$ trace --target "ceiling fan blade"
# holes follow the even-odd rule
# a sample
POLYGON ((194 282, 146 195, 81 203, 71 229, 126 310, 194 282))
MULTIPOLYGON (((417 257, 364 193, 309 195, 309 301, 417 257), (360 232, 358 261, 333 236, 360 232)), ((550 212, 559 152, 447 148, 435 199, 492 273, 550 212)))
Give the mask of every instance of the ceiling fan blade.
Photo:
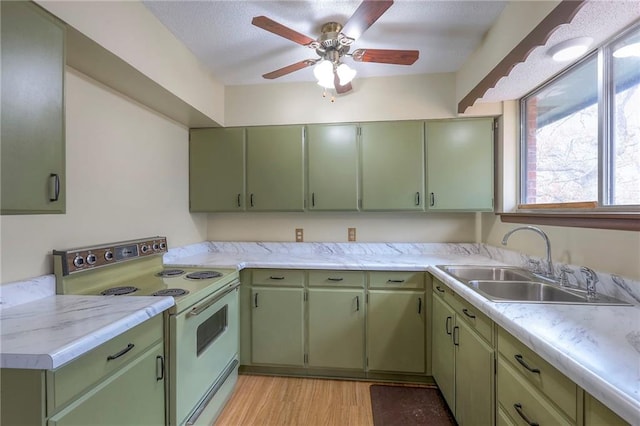
POLYGON ((344 26, 341 32, 348 37, 355 40, 359 38, 370 26, 380 18, 393 3, 393 0, 364 0, 357 9, 344 26))
POLYGON ((350 82, 345 85, 340 85, 339 77, 338 76, 336 71, 334 69, 334 86, 337 94, 343 94, 348 92, 352 90, 353 89, 351 83, 352 82, 350 82))
POLYGON ((397 50, 375 49, 357 49, 351 55, 354 61, 361 62, 368 62, 392 64, 405 65, 412 65, 419 57, 419 50, 397 50))
POLYGON ((317 41, 303 34, 297 32, 283 25, 264 16, 257 16, 252 19, 252 24, 258 27, 287 39, 304 46, 309 46, 317 41))
POLYGON ((263 78, 268 79, 274 79, 305 68, 310 66, 316 63, 316 60, 308 60, 308 59, 284 67, 279 69, 263 75, 263 78))

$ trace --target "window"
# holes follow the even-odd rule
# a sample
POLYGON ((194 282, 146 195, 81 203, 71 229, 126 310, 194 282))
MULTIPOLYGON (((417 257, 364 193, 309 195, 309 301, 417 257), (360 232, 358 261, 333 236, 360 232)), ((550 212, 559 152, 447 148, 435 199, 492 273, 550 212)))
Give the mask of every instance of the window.
POLYGON ((583 206, 603 208, 640 206, 640 102, 640 27, 636 27, 612 42, 602 47, 521 100, 522 121, 521 180, 521 201, 525 208, 538 206, 571 207, 581 202, 583 206))

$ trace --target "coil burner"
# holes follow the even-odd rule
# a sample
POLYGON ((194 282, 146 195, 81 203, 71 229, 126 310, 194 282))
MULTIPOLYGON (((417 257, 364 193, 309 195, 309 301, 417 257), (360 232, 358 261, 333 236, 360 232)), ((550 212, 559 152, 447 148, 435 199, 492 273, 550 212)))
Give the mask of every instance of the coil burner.
POLYGON ((189 293, 189 291, 183 289, 175 288, 168 288, 170 289, 165 289, 157 291, 154 293, 152 293, 152 296, 170 296, 177 297, 185 295, 189 293))
POLYGON ((132 293, 138 290, 138 288, 133 286, 122 286, 118 287, 115 287, 109 288, 101 292, 101 295, 114 295, 112 296, 124 295, 132 293))
POLYGON ((223 274, 219 272, 215 271, 198 271, 196 272, 190 273, 186 275, 186 278, 196 280, 201 280, 217 278, 222 276, 223 274))
POLYGON ((163 277, 176 277, 184 274, 185 272, 184 270, 178 269, 166 269, 162 271, 161 271, 156 274, 156 276, 163 277))

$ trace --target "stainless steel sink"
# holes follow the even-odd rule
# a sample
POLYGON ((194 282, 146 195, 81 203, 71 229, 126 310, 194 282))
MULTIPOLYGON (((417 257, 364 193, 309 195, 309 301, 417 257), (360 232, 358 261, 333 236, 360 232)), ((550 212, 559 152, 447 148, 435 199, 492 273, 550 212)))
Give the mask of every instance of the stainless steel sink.
POLYGON ((457 279, 464 282, 472 289, 493 302, 535 303, 579 304, 602 305, 630 305, 629 303, 607 296, 598 294, 595 298, 588 298, 585 290, 563 287, 553 280, 539 276, 521 268, 496 266, 446 265, 437 265, 438 268, 457 279))

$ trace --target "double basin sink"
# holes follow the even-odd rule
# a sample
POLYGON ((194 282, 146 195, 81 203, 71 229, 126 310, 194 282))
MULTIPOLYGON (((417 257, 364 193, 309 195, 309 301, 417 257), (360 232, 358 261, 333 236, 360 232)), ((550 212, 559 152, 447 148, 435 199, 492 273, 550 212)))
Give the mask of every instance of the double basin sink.
POLYGON ((574 288, 563 287, 555 281, 530 272, 524 269, 513 267, 490 266, 450 265, 440 265, 436 267, 454 278, 465 283, 470 288, 486 298, 494 302, 533 303, 578 304, 603 305, 630 305, 613 297, 598 294, 594 297, 587 297, 586 291, 574 288))

